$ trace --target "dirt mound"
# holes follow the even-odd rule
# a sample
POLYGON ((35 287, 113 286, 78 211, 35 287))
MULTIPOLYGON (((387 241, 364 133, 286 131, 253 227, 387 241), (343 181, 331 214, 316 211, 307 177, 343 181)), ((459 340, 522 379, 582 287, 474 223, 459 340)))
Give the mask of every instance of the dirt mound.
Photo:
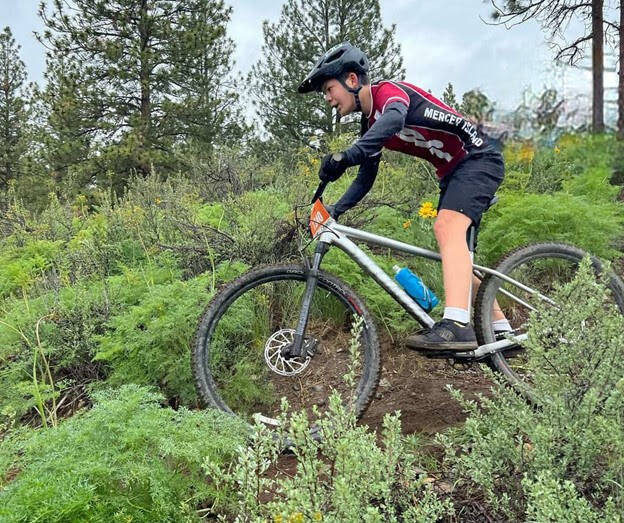
POLYGON ((449 384, 465 393, 468 398, 473 398, 478 393, 489 395, 492 383, 483 373, 478 363, 466 368, 455 368, 443 360, 432 360, 387 339, 382 341, 381 351, 383 368, 381 374, 381 380, 375 397, 360 421, 374 429, 381 428, 383 417, 386 413, 401 410, 403 432, 407 434, 417 432, 433 434, 464 421, 466 417, 460 406, 450 395, 447 389, 449 384))

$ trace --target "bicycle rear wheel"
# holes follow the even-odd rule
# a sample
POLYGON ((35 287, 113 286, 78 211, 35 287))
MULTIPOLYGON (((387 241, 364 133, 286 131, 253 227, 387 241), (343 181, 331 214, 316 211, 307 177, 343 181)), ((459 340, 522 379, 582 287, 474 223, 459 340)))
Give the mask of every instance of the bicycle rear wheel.
MULTIPOLYGON (((541 243, 527 246, 511 252, 500 261, 495 270, 508 276, 537 291, 547 297, 551 297, 554 289, 574 279, 581 261, 587 253, 576 247, 564 244, 552 243, 541 243)), ((525 333, 530 311, 535 308, 540 298, 492 275, 486 275, 479 288, 475 301, 475 331, 480 345, 497 341, 492 325, 493 310, 496 301, 509 321, 515 335, 525 333)), ((530 351, 519 345, 519 348, 493 354, 490 361, 492 366, 506 377, 509 382, 521 392, 530 396, 532 379, 529 361, 531 357, 530 351)), ((609 278, 609 285, 612 295, 612 302, 620 311, 624 313, 624 291, 622 283, 614 273, 609 278)), ((592 257, 592 266, 597 274, 602 271, 602 265, 598 259, 592 257)))
POLYGON ((257 419, 269 425, 277 425, 281 399, 286 398, 292 411, 304 409, 311 415, 313 406, 322 411, 328 406, 328 398, 332 390, 338 390, 344 401, 351 402, 358 417, 362 414, 372 398, 379 379, 380 360, 377 333, 371 317, 360 298, 337 278, 321 271, 311 305, 309 320, 305 334, 306 346, 312 354, 310 358, 291 360, 283 358, 282 349, 294 339, 307 277, 306 271, 299 265, 271 265, 252 270, 227 285, 207 307, 200 321, 193 350, 192 366, 197 389, 203 403, 239 416, 248 422, 257 419), (355 365, 349 352, 352 325, 361 318, 362 324, 355 365), (349 369, 353 369, 354 379, 351 385, 344 380, 349 369))

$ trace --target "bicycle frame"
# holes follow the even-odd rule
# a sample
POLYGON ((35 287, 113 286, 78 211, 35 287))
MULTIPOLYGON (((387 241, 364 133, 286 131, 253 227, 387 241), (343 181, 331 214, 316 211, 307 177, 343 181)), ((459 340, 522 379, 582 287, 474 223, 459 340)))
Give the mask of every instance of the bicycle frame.
MULTIPOLYGON (((315 288, 319 268, 324 255, 330 246, 337 246, 350 257, 417 321, 424 327, 431 327, 435 321, 387 274, 365 253, 350 238, 393 250, 441 262, 441 257, 439 253, 357 229, 338 224, 329 214, 319 199, 315 201, 310 218, 310 228, 313 236, 318 242, 308 276, 306 291, 304 296, 300 318, 296 331, 292 355, 299 355, 302 350, 304 334, 311 300, 315 288)), ((518 341, 526 340, 526 333, 515 337, 483 345, 472 351, 454 353, 453 357, 460 359, 479 359, 500 351, 516 346, 518 341)), ((550 299, 518 281, 488 267, 473 264, 473 273, 480 278, 482 274, 491 274, 524 290, 552 303, 550 299)), ((526 306, 530 306, 505 290, 507 295, 526 306)))

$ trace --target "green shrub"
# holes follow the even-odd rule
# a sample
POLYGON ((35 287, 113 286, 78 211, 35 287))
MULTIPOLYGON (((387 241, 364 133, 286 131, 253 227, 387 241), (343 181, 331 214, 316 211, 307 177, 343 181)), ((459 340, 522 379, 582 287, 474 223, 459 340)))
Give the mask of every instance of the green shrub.
POLYGON ((4 242, 0 256, 0 300, 12 294, 26 295, 37 279, 41 278, 52 265, 59 255, 61 247, 61 241, 38 240, 33 239, 21 246, 11 246, 9 242, 4 242))
POLYGON ((49 403, 66 396, 65 403, 70 403, 71 399, 83 392, 82 387, 95 380, 103 379, 108 373, 106 366, 93 361, 98 347, 98 339, 108 332, 107 322, 113 317, 138 304, 153 286, 167 284, 180 278, 180 271, 165 266, 154 268, 147 267, 125 268, 124 274, 97 281, 84 281, 73 286, 67 286, 32 299, 7 299, 0 314, 0 336, 3 341, 0 347, 0 412, 6 408, 19 419, 31 409, 35 408, 39 410, 38 418, 43 416, 41 403, 47 405, 44 411, 51 407, 49 403))
POLYGON ((582 197, 587 200, 593 202, 615 202, 620 189, 610 183, 611 171, 609 167, 604 166, 602 167, 595 167, 587 169, 584 173, 568 180, 562 184, 562 188, 564 192, 578 197, 582 197))
POLYGON ((291 207, 282 194, 275 190, 268 189, 245 193, 232 199, 227 203, 225 217, 232 225, 228 231, 236 240, 234 256, 251 265, 280 261, 296 252, 296 239, 294 225, 291 214, 291 207))
MULTIPOLYGON (((365 426, 358 426, 354 413, 348 406, 349 397, 342 399, 335 390, 330 397, 327 411, 312 422, 303 411, 287 415, 288 406, 284 401, 277 435, 262 425, 256 425, 249 444, 238 449, 235 462, 228 469, 208 457, 204 465, 206 472, 219 490, 237 493, 234 498, 222 495, 218 499, 224 517, 235 515, 237 521, 321 521, 336 522, 351 521, 384 522, 389 521, 423 522, 435 521, 453 512, 451 502, 438 498, 426 476, 416 465, 416 456, 401 434, 400 413, 385 415, 380 445, 377 441, 377 436, 365 426), (283 443, 289 440, 297 460, 297 471, 292 477, 275 468, 283 443), (313 423, 319 432, 320 441, 313 438, 310 430, 313 423), (277 473, 266 475, 272 466, 277 473)), ((357 362, 359 324, 354 324, 350 349, 352 365, 344 379, 353 386, 357 362)))
MULTIPOLYGON (((508 191, 501 193, 499 202, 486 214, 480 233, 478 253, 482 261, 486 264, 494 263, 504 254, 517 247, 530 243, 542 241, 556 241, 574 244, 587 250, 593 254, 607 258, 614 258, 620 254, 613 246, 613 242, 622 235, 623 216, 620 205, 613 200, 587 198, 574 194, 562 192, 551 194, 534 194, 508 191)), ((568 186, 576 191, 584 182, 578 180, 568 186)), ((598 192, 606 192, 606 189, 600 188, 598 192)))
POLYGON ((533 391, 537 406, 531 405, 501 383, 491 398, 481 398, 481 405, 464 399, 460 393, 453 392, 469 414, 465 425, 438 439, 447 449, 446 462, 464 489, 487 500, 491 517, 514 521, 561 521, 561 514, 566 521, 621 521, 624 508, 624 317, 609 305, 609 292, 603 283, 596 282, 586 258, 577 278, 554 293, 560 309, 541 307, 530 317, 527 346, 530 354, 527 366, 533 378, 533 391))
POLYGON ((246 268, 242 263, 221 265, 214 274, 208 274, 186 281, 174 281, 151 285, 138 303, 120 310, 107 322, 107 332, 99 336, 95 360, 108 362, 110 373, 107 381, 114 385, 133 383, 155 385, 172 403, 195 404, 196 396, 190 369, 190 348, 200 314, 214 292, 214 286, 241 273, 246 268))
POLYGON ((202 478, 201 464, 207 455, 215 463, 225 463, 241 443, 244 432, 234 418, 214 411, 194 412, 159 407, 162 397, 138 386, 130 385, 117 390, 98 394, 94 408, 76 415, 53 429, 21 431, 4 441, 0 450, 0 520, 7 522, 44 521, 48 522, 173 521, 200 521, 198 509, 210 504, 215 491, 202 478))

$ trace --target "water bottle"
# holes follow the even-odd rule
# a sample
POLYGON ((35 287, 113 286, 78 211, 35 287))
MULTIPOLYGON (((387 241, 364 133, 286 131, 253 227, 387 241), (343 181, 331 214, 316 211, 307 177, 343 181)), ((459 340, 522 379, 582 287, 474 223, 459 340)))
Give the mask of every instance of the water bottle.
POLYGON ((400 268, 396 264, 393 268, 395 272, 395 279, 414 300, 427 312, 431 311, 439 302, 439 300, 433 292, 427 288, 420 278, 416 275, 407 267, 400 268))

